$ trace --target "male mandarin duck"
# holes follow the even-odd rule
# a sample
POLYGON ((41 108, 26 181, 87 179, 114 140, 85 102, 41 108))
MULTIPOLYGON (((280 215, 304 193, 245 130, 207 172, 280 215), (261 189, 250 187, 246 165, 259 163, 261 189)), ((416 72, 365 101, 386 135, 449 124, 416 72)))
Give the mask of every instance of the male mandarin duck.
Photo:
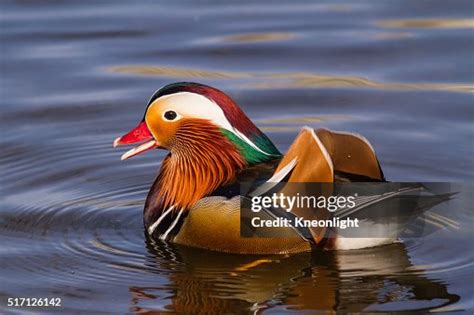
MULTIPOLYGON (((155 148, 166 149, 169 153, 162 162, 161 168, 147 196, 144 211, 144 222, 146 233, 153 239, 165 240, 184 245, 234 253, 272 254, 310 251, 315 248, 334 249, 350 249, 384 244, 394 240, 385 238, 360 240, 331 237, 329 242, 326 229, 312 228, 309 238, 289 226, 283 238, 243 238, 240 233, 240 199, 236 186, 239 182, 258 178, 270 181, 329 183, 343 181, 385 181, 384 175, 373 148, 365 138, 356 134, 304 127, 284 157, 271 141, 247 116, 231 98, 218 89, 198 83, 181 82, 167 85, 153 94, 148 103, 143 119, 133 130, 114 141, 114 146, 142 143, 121 156, 123 160, 155 148)), ((328 217, 328 211, 315 211, 315 217, 328 217)))

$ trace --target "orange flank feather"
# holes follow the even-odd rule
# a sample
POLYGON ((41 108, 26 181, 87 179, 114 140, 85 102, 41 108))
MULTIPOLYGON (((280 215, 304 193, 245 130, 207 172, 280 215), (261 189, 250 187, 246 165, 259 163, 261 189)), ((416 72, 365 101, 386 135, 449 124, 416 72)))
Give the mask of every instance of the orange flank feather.
POLYGON ((246 167, 246 163, 233 143, 225 137, 215 125, 206 120, 200 119, 183 119, 175 135, 169 141, 169 149, 171 153, 164 160, 158 180, 158 195, 162 201, 163 210, 173 206, 175 210, 188 208, 195 204, 198 200, 212 192, 220 186, 231 182, 235 179, 236 173, 246 167))

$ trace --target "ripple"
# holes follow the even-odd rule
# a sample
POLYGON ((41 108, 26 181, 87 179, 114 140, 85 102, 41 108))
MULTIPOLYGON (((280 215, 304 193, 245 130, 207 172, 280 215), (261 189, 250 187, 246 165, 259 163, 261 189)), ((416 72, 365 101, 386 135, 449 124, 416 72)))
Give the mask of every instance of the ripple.
POLYGON ((351 120, 351 117, 343 115, 326 115, 322 116, 297 116, 278 118, 267 118, 255 120, 255 122, 261 127, 259 127, 263 132, 282 133, 297 132, 302 129, 300 128, 304 125, 312 127, 317 128, 320 123, 327 122, 338 121, 351 120))
POLYGON ((193 69, 179 68, 160 66, 134 65, 123 65, 121 66, 114 66, 107 69, 107 71, 114 73, 136 74, 143 75, 147 75, 169 77, 192 78, 219 79, 239 79, 251 77, 251 74, 241 72, 221 71, 214 71, 193 69))
POLYGON ((386 40, 403 39, 413 37, 414 35, 413 33, 407 32, 378 32, 372 35, 373 39, 386 40))
POLYGON ((261 124, 284 124, 282 125, 291 124, 308 124, 326 122, 331 121, 335 121, 348 120, 353 119, 349 116, 345 115, 334 115, 314 116, 309 115, 305 116, 296 116, 280 118, 270 118, 258 119, 254 121, 261 124))
POLYGON ((400 19, 398 20, 389 20, 379 21, 377 24, 382 27, 391 28, 406 28, 437 29, 460 29, 465 28, 469 29, 474 28, 474 19, 400 19))
POLYGON ((266 33, 255 33, 235 34, 223 37, 222 38, 223 41, 226 41, 240 43, 247 43, 268 42, 285 41, 296 37, 296 35, 292 33, 286 32, 268 32, 266 33))
POLYGON ((334 88, 362 88, 386 90, 433 90, 457 92, 474 92, 474 85, 470 84, 429 83, 409 83, 387 82, 383 82, 372 80, 366 78, 353 76, 333 76, 305 73, 290 73, 286 74, 277 74, 270 76, 273 78, 287 79, 287 82, 277 82, 259 83, 252 86, 264 89, 287 88, 321 88, 325 87, 334 88))
POLYGON ((143 246, 143 231, 141 213, 142 201, 132 202, 125 202, 118 205, 110 202, 109 207, 104 207, 102 193, 97 193, 93 200, 89 200, 89 204, 84 204, 81 200, 90 197, 82 196, 67 203, 44 202, 40 205, 32 205, 28 207, 15 207, 15 214, 5 215, 1 225, 1 234, 12 237, 31 238, 31 242, 16 243, 13 248, 7 245, 4 249, 10 258, 4 265, 5 269, 22 273, 22 278, 28 281, 27 274, 31 273, 36 277, 44 277, 62 282, 73 283, 79 280, 94 280, 109 283, 113 282, 122 283, 131 277, 129 273, 113 271, 105 265, 124 263, 141 265, 143 273, 148 269, 144 266, 146 259, 146 253, 143 246))
POLYGON ((110 147, 114 135, 104 134, 89 139, 86 145, 82 144, 85 138, 64 132, 61 137, 40 145, 9 144, 1 158, 3 164, 9 166, 2 175, 5 181, 2 214, 0 222, 1 256, 5 272, 22 275, 17 284, 27 285, 31 278, 42 279, 59 284, 74 285, 92 281, 105 284, 125 284, 138 274, 157 273, 149 266, 149 255, 144 244, 142 217, 144 199, 154 175, 144 169, 145 163, 127 167, 127 163, 121 163, 122 173, 111 171, 114 167, 111 161, 119 163, 118 154, 110 147))
POLYGON ((249 87, 263 89, 307 88, 361 88, 383 90, 432 90, 470 93, 474 92, 474 85, 468 83, 462 84, 440 83, 422 83, 384 82, 372 80, 364 77, 350 76, 322 75, 320 74, 301 72, 275 73, 255 72, 242 72, 194 69, 190 68, 179 68, 159 66, 143 65, 123 65, 109 67, 106 71, 117 73, 140 75, 148 75, 171 78, 178 78, 193 79, 197 78, 208 79, 258 79, 258 82, 248 84, 249 87))

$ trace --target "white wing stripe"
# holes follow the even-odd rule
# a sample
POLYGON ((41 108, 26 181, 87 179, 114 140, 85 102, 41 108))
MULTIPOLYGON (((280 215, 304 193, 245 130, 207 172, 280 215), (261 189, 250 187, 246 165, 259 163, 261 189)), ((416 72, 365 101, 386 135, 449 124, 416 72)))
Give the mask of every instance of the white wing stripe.
POLYGON ((322 143, 318 136, 315 133, 314 129, 306 126, 301 129, 304 129, 310 132, 313 138, 317 143, 332 172, 333 174, 334 172, 334 168, 332 160, 326 148, 322 143))
POLYGON ((248 195, 252 196, 256 196, 264 194, 266 192, 271 189, 284 179, 290 172, 292 170, 293 170, 297 163, 297 159, 296 157, 292 160, 263 184, 257 188, 251 193, 248 195))

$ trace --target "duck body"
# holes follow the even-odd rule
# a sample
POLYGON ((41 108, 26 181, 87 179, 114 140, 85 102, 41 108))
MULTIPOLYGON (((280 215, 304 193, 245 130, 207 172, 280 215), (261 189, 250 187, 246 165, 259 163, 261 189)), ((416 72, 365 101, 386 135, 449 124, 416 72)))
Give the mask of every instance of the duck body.
MULTIPOLYGON (((171 240, 176 243, 184 245, 234 253, 284 254, 323 249, 352 249, 365 247, 369 244, 379 245, 393 242, 393 238, 360 239, 356 242, 348 238, 344 243, 340 237, 332 236, 329 240, 323 237, 304 238, 294 228, 288 228, 276 238, 262 237, 241 237, 241 208, 240 183, 257 182, 267 181, 282 169, 291 160, 298 158, 298 162, 286 177, 287 182, 348 182, 355 179, 369 181, 383 181, 383 174, 373 151, 366 140, 357 135, 337 133, 324 129, 314 130, 306 127, 301 130, 293 145, 285 156, 265 163, 261 163, 244 169, 237 173, 235 180, 228 184, 221 186, 206 197, 202 198, 184 213, 185 217, 177 219, 174 213, 170 212, 166 214, 169 224, 162 224, 164 217, 159 224, 150 228, 148 232, 154 239, 171 240), (352 150, 345 142, 344 150, 349 150, 352 154, 345 154, 347 161, 337 161, 338 170, 334 171, 334 163, 330 153, 324 148, 323 140, 329 145, 334 146, 333 141, 354 142, 352 150), (369 159, 373 165, 364 169, 351 169, 353 159, 364 159, 364 167, 369 159)), ((152 186, 146 202, 145 213, 150 212, 155 204, 156 197, 159 193, 157 184, 152 186)), ((322 218, 328 217, 328 212, 324 210, 315 213, 315 217, 322 218)), ((263 213, 263 218, 270 220, 273 215, 263 213)), ((315 231, 316 236, 326 231, 315 231)), ((160 182, 158 177, 154 183, 160 182)))
MULTIPOLYGON (((229 96, 214 88, 196 83, 183 82, 169 85, 157 91, 150 100, 142 122, 129 133, 115 140, 114 146, 141 142, 145 142, 124 154, 122 160, 154 148, 164 148, 170 152, 163 162, 157 177, 150 190, 144 207, 144 224, 147 235, 152 239, 170 241, 184 245, 232 253, 259 254, 283 254, 310 251, 316 249, 353 249, 392 243, 396 237, 346 239, 332 234, 326 228, 311 228, 304 237, 297 229, 289 227, 277 238, 241 237, 241 205, 240 182, 330 183, 358 181, 381 182, 385 179, 373 148, 365 138, 356 134, 304 127, 284 156, 279 152, 268 137, 257 128, 229 96)), ((329 218, 332 213, 322 209, 311 212, 311 216, 319 219, 329 218)), ((271 219, 272 212, 261 214, 271 219)))

